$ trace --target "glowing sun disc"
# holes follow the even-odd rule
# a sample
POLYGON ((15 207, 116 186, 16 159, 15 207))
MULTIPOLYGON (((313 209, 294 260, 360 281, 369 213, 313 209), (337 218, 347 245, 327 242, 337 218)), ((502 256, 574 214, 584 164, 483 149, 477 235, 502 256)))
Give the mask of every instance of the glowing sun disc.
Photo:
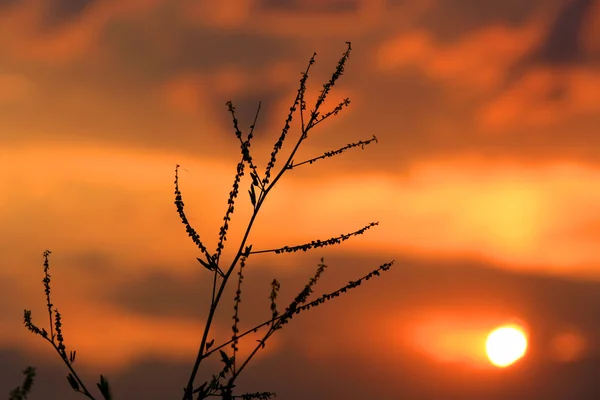
POLYGON ((527 348, 527 338, 520 328, 512 326, 502 326, 490 333, 486 342, 486 352, 491 363, 498 367, 505 367, 513 363, 519 359, 524 355, 527 348))

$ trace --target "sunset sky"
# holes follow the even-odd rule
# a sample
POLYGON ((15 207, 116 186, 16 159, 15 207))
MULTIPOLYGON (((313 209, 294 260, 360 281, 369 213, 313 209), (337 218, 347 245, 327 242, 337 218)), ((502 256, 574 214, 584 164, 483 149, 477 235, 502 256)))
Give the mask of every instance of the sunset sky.
MULTIPOLYGON (((379 225, 338 245, 299 253, 251 255, 245 270, 240 311, 242 332, 270 318, 269 287, 274 277, 281 282, 279 309, 285 308, 313 275, 322 256, 328 266, 312 297, 335 290, 394 259, 393 268, 360 287, 296 317, 274 336, 240 378, 237 393, 275 391, 278 399, 475 399, 593 399, 600 391, 600 0, 0 0, 0 301, 0 398, 22 382, 21 371, 31 364, 38 369, 30 400, 84 399, 65 380, 68 370, 50 344, 23 327, 23 309, 31 309, 34 323, 49 330, 43 283, 43 251, 50 250, 52 301, 62 314, 66 350, 77 350, 76 369, 94 390, 101 374, 108 378, 116 399, 180 399, 192 369, 208 310, 213 276, 194 259, 202 254, 187 235, 174 204, 175 165, 180 164, 179 178, 186 214, 210 252, 214 252, 241 150, 225 102, 232 100, 245 136, 262 101, 251 152, 262 174, 292 106, 301 76, 314 52, 318 53, 308 79, 307 99, 310 109, 350 41, 353 51, 322 112, 350 97, 351 105, 313 129, 294 158, 297 163, 375 135, 379 142, 288 171, 269 194, 248 239, 254 250, 296 245, 355 231, 374 221, 379 225), (507 368, 492 367, 485 354, 486 334, 502 324, 519 324, 530 339, 525 357, 507 368)), ((251 215, 248 174, 242 180, 222 263, 231 263, 251 215)), ((217 344, 230 339, 234 291, 232 280, 211 335, 217 344)), ((278 172, 301 133, 295 119, 274 170, 278 172)), ((196 379, 196 387, 219 371, 216 358, 196 379)), ((249 354, 258 335, 240 343, 241 355, 249 354)))

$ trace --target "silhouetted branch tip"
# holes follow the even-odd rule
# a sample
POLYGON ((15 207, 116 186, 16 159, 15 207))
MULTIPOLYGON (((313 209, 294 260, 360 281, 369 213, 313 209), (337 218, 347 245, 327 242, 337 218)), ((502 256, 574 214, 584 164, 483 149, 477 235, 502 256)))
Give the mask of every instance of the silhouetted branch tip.
POLYGON ((321 240, 312 241, 301 245, 293 246, 286 246, 279 248, 275 249, 263 250, 259 250, 251 252, 251 254, 258 254, 262 253, 273 252, 276 254, 296 252, 301 250, 305 252, 311 249, 332 245, 339 244, 353 236, 361 235, 367 230, 374 226, 378 225, 378 222, 372 222, 366 226, 354 232, 347 234, 343 234, 337 237, 336 237, 321 241, 321 240))

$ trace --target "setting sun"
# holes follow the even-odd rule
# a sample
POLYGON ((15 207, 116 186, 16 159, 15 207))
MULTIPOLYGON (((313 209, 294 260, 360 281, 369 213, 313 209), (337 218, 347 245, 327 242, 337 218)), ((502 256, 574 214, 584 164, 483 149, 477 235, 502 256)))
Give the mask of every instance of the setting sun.
POLYGON ((519 327, 511 326, 502 326, 490 333, 486 342, 486 350, 488 357, 492 364, 498 367, 505 367, 513 363, 522 357, 525 353, 527 346, 527 339, 525 334, 519 327))

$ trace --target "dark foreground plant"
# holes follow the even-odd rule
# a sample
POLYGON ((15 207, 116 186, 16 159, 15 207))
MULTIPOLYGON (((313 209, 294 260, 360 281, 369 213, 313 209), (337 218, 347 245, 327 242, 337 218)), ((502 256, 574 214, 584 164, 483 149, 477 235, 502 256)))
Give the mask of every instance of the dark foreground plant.
MULTIPOLYGON (((231 115, 236 136, 240 142, 241 156, 228 201, 228 205, 219 234, 216 250, 212 255, 203 244, 198 234, 191 226, 184 212, 184 205, 179 187, 178 164, 175 169, 175 205, 187 232, 202 254, 202 258, 197 258, 199 263, 213 273, 213 285, 209 312, 196 359, 187 383, 183 390, 183 400, 205 399, 209 397, 220 397, 225 400, 238 399, 269 399, 276 394, 269 392, 260 392, 234 395, 235 382, 250 361, 272 335, 296 315, 335 297, 390 268, 394 261, 384 264, 360 278, 333 292, 325 294, 307 303, 315 285, 327 266, 322 258, 314 275, 284 311, 278 311, 276 300, 281 285, 275 278, 271 284, 270 301, 271 319, 241 333, 238 328, 243 270, 250 255, 272 252, 277 254, 308 250, 341 243, 352 236, 359 235, 379 223, 373 222, 354 232, 324 240, 318 240, 299 245, 266 250, 253 250, 253 244, 246 245, 251 229, 259 211, 271 189, 286 171, 336 155, 354 147, 367 145, 377 140, 375 136, 368 140, 356 142, 305 161, 294 163, 293 158, 301 143, 307 139, 310 130, 324 120, 338 113, 351 102, 347 97, 332 110, 322 115, 319 111, 331 89, 342 74, 351 50, 351 44, 347 41, 347 49, 343 54, 332 77, 323 87, 313 109, 305 117, 306 107, 305 96, 308 73, 315 59, 316 53, 312 56, 306 69, 303 73, 294 103, 291 107, 281 134, 274 147, 262 179, 250 154, 251 141, 260 109, 260 104, 245 141, 239 129, 234 107, 230 100, 226 104, 231 115), (236 255, 230 265, 224 270, 219 264, 240 184, 246 165, 250 168, 251 185, 248 192, 253 212, 236 255), (235 298, 231 340, 213 347, 215 339, 208 340, 210 329, 223 293, 239 261, 239 266, 235 298), (300 107, 301 134, 286 163, 270 182, 276 158, 287 136, 294 113, 300 107), (224 366, 218 374, 214 374, 211 379, 194 388, 194 383, 201 362, 218 351, 224 366), (239 340, 248 334, 266 328, 262 338, 246 359, 238 364, 237 355, 239 340), (231 356, 223 349, 231 344, 231 356)), ((25 309, 24 318, 26 327, 34 333, 40 335, 51 343, 70 370, 67 380, 73 389, 91 399, 95 399, 74 370, 75 350, 67 355, 61 328, 61 316, 56 308, 54 314, 56 334, 52 327, 53 315, 50 297, 50 281, 48 257, 50 250, 44 253, 45 289, 50 322, 50 336, 45 329, 40 329, 31 322, 31 311, 25 309)), ((11 393, 11 400, 24 399, 32 383, 33 373, 26 381, 22 390, 18 388, 11 393)), ((101 375, 97 386, 105 400, 112 399, 107 380, 101 375)))
POLYGON ((9 400, 25 400, 30 391, 33 384, 33 379, 35 375, 35 368, 31 367, 27 367, 23 372, 25 378, 22 386, 16 388, 9 393, 9 400))

